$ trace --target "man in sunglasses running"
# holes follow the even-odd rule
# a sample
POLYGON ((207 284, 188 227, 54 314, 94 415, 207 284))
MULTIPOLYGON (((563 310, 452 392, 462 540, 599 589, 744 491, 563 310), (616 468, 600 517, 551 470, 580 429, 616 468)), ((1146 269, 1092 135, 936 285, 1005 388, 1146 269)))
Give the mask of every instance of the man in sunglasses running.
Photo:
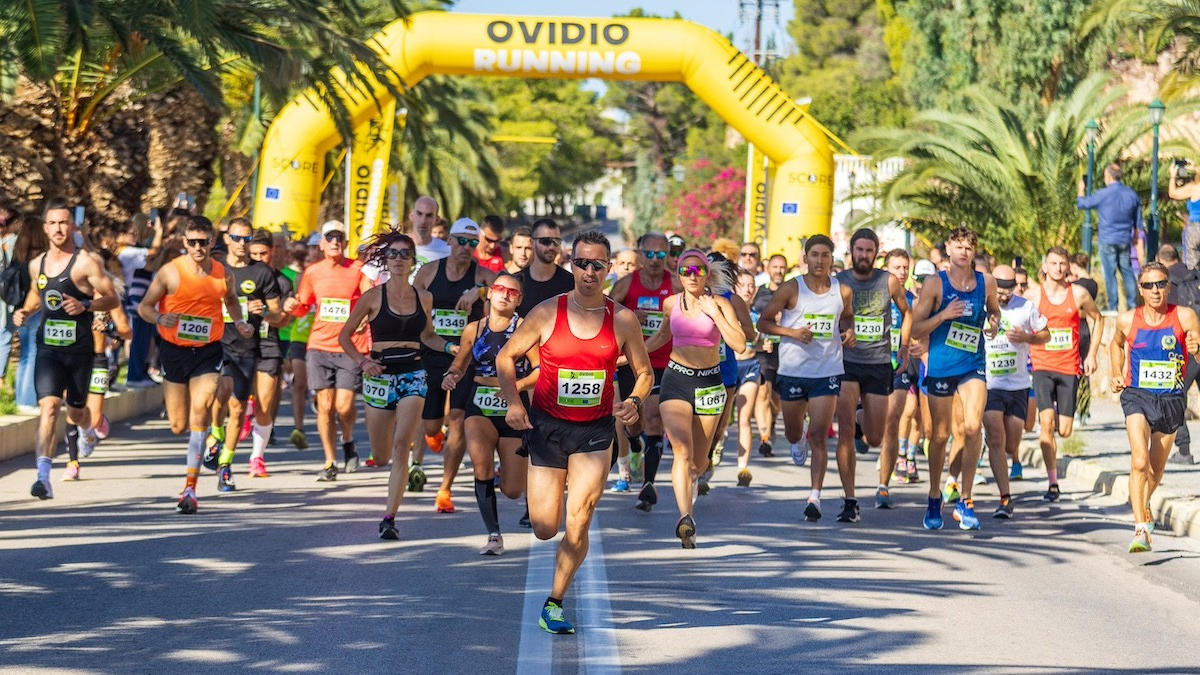
MULTIPOLYGON (((352 474, 360 464, 353 437, 356 414, 354 397, 361 384, 361 368, 339 346, 338 337, 354 306, 363 292, 372 287, 372 281, 362 274, 362 263, 345 257, 347 239, 344 225, 339 221, 328 221, 322 226, 319 244, 324 259, 309 266, 302 275, 298 292, 284 303, 284 311, 295 317, 303 317, 315 306, 316 312, 307 345, 307 374, 309 386, 315 391, 317 406, 317 423, 326 461, 317 480, 324 482, 335 481, 339 472, 336 463, 335 444, 339 423, 340 427, 345 471, 352 474)), ((352 339, 360 352, 368 352, 370 339, 365 322, 355 332, 352 339)))
MULTIPOLYGON (((634 311, 640 323, 644 340, 655 334, 664 319, 661 303, 675 291, 676 280, 667 266, 669 244, 665 236, 657 231, 644 234, 638 243, 641 257, 641 268, 617 282, 609 295, 613 300, 634 311)), ((661 380, 670 359, 672 344, 668 341, 664 346, 649 354, 650 364, 654 372, 654 382, 637 424, 626 428, 626 433, 630 440, 630 467, 633 480, 643 482, 636 506, 640 510, 649 512, 658 500, 654 484, 663 453, 664 433, 658 403, 661 380), (639 435, 644 432, 644 456, 639 435)), ((618 385, 623 396, 632 391, 635 378, 631 368, 627 365, 617 368, 618 385)))

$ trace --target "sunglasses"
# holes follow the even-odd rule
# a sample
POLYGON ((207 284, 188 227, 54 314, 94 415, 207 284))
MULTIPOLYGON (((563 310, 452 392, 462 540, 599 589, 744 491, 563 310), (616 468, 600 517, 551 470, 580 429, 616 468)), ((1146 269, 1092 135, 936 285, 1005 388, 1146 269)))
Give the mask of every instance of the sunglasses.
POLYGON ((203 248, 208 247, 210 243, 208 238, 201 238, 197 239, 189 238, 185 238, 185 244, 191 247, 203 248))
POLYGON ((521 293, 521 290, 500 285, 492 285, 490 288, 491 293, 496 295, 503 296, 510 299, 515 299, 519 297, 521 293))
POLYGON ((1142 282, 1139 284, 1141 288, 1147 290, 1156 289, 1161 290, 1167 288, 1170 282, 1167 280, 1158 280, 1160 281, 1142 282))
POLYGON ((468 246, 472 248, 477 247, 480 239, 474 239, 460 236, 456 236, 455 239, 460 246, 468 246))
POLYGON ((411 260, 414 256, 414 251, 408 248, 402 248, 398 249, 394 248, 386 248, 383 253, 386 259, 391 260, 397 259, 404 260, 411 260))
POLYGON ((607 260, 595 259, 574 258, 572 261, 573 268, 581 270, 590 270, 601 271, 606 270, 609 264, 607 260))
POLYGON ((252 236, 248 235, 236 235, 227 233, 226 236, 228 236, 232 242, 236 243, 247 244, 252 240, 252 236))
POLYGON ((538 244, 544 247, 558 247, 563 243, 561 238, 546 237, 536 238, 535 240, 538 244))
POLYGON ((702 278, 708 276, 708 270, 706 267, 699 265, 690 265, 686 266, 680 266, 678 269, 678 275, 686 277, 690 277, 694 276, 702 278))
POLYGON ((648 260, 652 260, 656 259, 661 260, 665 259, 667 256, 667 251, 645 251, 645 250, 641 252, 648 260))
POLYGON ((346 241, 346 236, 344 232, 338 231, 332 231, 325 234, 323 238, 328 242, 341 241, 346 241))

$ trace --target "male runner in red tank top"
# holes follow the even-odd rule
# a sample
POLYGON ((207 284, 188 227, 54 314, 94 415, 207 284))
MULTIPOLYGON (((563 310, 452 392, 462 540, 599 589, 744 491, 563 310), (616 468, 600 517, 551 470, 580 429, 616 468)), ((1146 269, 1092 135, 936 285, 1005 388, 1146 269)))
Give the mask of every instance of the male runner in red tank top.
POLYGON ((568 483, 566 533, 558 549, 552 589, 541 614, 539 626, 550 633, 574 633, 574 627, 563 617, 563 599, 588 550, 588 529, 612 463, 615 420, 627 425, 636 423, 643 398, 649 394, 653 377, 636 315, 602 295, 611 252, 607 237, 595 229, 579 234, 572 247, 572 267, 576 289, 541 303, 528 315, 495 359, 504 399, 510 403, 505 421, 515 430, 529 430, 521 452, 530 458, 527 488, 529 512, 534 534, 543 541, 558 535, 563 509, 563 492, 568 483), (540 368, 529 411, 525 409, 517 393, 515 360, 536 347, 540 351, 540 368), (625 400, 616 402, 612 382, 618 357, 625 356, 637 378, 625 400))
POLYGON ((1042 500, 1049 502, 1057 501, 1059 497, 1057 474, 1055 433, 1064 438, 1072 436, 1077 391, 1081 369, 1084 375, 1090 375, 1096 370, 1096 359, 1104 326, 1104 320, 1089 293, 1083 287, 1068 282, 1069 254, 1065 248, 1056 246, 1047 251, 1043 266, 1046 277, 1042 285, 1032 290, 1027 298, 1046 319, 1051 338, 1048 343, 1032 345, 1030 353, 1033 369, 1033 385, 1040 422, 1040 446, 1048 476, 1048 488, 1042 500), (1079 336, 1082 316, 1093 321, 1091 335, 1095 336, 1086 355, 1080 355, 1079 336))

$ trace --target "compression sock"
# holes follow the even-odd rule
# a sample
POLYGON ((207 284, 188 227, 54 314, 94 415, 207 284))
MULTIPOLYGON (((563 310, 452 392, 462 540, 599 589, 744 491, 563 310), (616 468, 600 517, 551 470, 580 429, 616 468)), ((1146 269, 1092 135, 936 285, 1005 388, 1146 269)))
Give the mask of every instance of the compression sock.
POLYGON ((67 424, 65 436, 70 461, 78 461, 79 457, 79 447, 80 432, 76 425, 67 424))
POLYGON ((251 459, 256 458, 262 458, 265 452, 265 448, 267 444, 273 428, 273 424, 261 425, 255 422, 252 427, 252 446, 251 459))
POLYGON ((651 483, 655 482, 657 474, 663 454, 663 435, 646 435, 646 444, 644 452, 645 470, 645 483, 651 483))
POLYGON ((206 434, 207 432, 203 429, 193 429, 190 430, 187 452, 187 470, 186 487, 195 489, 199 476, 206 434))
POLYGON ((50 474, 52 463, 52 459, 48 457, 43 457, 39 456, 36 460, 37 474, 38 480, 41 481, 49 482, 50 474))
POLYGON ((494 480, 481 480, 475 479, 474 486, 476 499, 482 517, 489 534, 500 534, 497 499, 494 480))

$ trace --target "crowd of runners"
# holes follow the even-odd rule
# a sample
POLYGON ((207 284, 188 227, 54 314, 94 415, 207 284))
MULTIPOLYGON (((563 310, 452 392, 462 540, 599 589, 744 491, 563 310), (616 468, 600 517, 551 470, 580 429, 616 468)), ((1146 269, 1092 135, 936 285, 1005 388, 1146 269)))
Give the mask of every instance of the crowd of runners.
MULTIPOLYGON (((137 274, 125 275, 105 244, 82 237, 70 207, 51 199, 42 213, 45 249, 26 261, 29 293, 13 319, 18 327, 37 317, 35 379, 40 416, 33 497, 51 499, 59 412, 66 407, 64 481, 79 480, 81 464, 109 432, 102 404, 122 341, 152 331, 171 432, 187 436, 185 480, 174 510, 195 515, 204 467, 214 472, 217 492, 235 491, 238 476, 264 480, 285 393, 290 400, 292 430, 282 437, 300 450, 318 442, 323 453, 315 480, 329 482, 364 468, 390 473, 379 537, 401 540, 396 518, 406 492, 426 489, 425 452, 444 456, 435 509, 453 513, 456 473, 468 456, 488 556, 504 554, 497 494, 523 502, 521 524, 546 540, 566 529, 540 626, 553 633, 573 632, 561 608, 572 578, 585 556, 591 515, 606 488, 645 513, 659 507, 662 460, 667 453, 681 547, 695 548, 703 530, 693 507, 728 454, 736 456, 736 486, 752 486, 754 456, 773 457, 779 416, 792 463, 807 467, 807 495, 797 515, 812 523, 826 517, 825 482, 832 444, 842 494, 836 521, 854 524, 863 517, 856 485, 856 461, 874 454, 879 468, 871 506, 893 509, 892 482, 927 483, 923 528, 942 530, 946 511, 964 531, 982 527, 974 487, 983 481, 984 453, 1000 499, 987 507, 995 519, 1015 517, 1010 482, 1024 478, 1017 451, 1021 435, 1039 423, 1048 503, 1058 500, 1057 439, 1072 436, 1075 419, 1084 419, 1106 320, 1096 306, 1096 286, 1069 252, 1057 246, 1040 254, 1036 270, 994 263, 969 229, 953 230, 922 260, 901 249, 883 251, 873 230, 854 231, 843 261, 826 235, 808 237, 800 260, 762 256, 758 246, 719 240, 702 249, 676 236, 650 232, 620 252, 598 231, 581 232, 565 247, 560 225, 548 217, 509 232, 496 216, 440 225, 438 202, 423 196, 412 207, 406 224, 377 235, 352 252, 342 223, 328 221, 306 240, 294 243, 235 217, 218 229, 206 218, 178 211, 149 228, 154 250, 137 274), (359 448, 353 437, 361 400, 370 448, 359 448), (305 420, 311 400, 316 428, 305 420), (251 450, 238 461, 239 443, 251 450)), ((1152 261, 1141 266, 1137 279, 1142 305, 1118 314, 1109 352, 1112 392, 1120 392, 1132 454, 1131 500, 1136 528, 1130 551, 1150 551, 1153 527, 1148 505, 1185 414, 1185 376, 1200 345, 1200 325, 1193 310, 1170 303, 1168 267, 1152 261)), ((146 366, 129 358, 130 381, 146 366)))

